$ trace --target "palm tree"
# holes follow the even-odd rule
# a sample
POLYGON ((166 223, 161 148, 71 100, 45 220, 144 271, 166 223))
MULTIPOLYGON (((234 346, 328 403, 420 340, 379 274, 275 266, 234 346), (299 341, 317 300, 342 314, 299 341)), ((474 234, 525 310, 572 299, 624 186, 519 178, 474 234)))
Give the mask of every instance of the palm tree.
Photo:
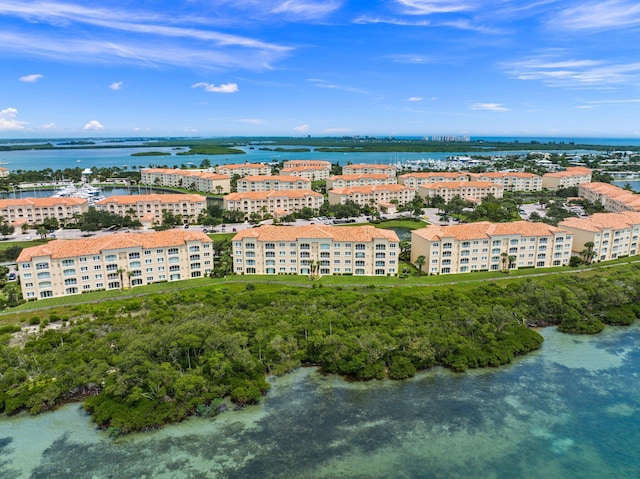
POLYGON ((594 246, 595 246, 593 242, 590 241, 585 243, 586 250, 581 251, 580 255, 583 256, 583 261, 588 264, 590 264, 595 256, 595 252, 593 250, 594 246))
POLYGON ((501 252, 502 269, 504 272, 508 271, 507 266, 508 260, 509 262, 509 257, 508 253, 504 252, 502 254, 501 252))
POLYGON ((123 268, 119 268, 117 271, 120 277, 120 281, 121 289, 124 289, 124 285, 123 276, 125 271, 123 268))
POLYGON ((419 270, 419 276, 423 275, 422 274, 422 269, 425 263, 426 259, 424 255, 421 255, 417 257, 415 263, 419 270))
POLYGON ((508 258, 508 267, 509 271, 515 264, 516 260, 516 256, 514 255, 509 255, 508 258))

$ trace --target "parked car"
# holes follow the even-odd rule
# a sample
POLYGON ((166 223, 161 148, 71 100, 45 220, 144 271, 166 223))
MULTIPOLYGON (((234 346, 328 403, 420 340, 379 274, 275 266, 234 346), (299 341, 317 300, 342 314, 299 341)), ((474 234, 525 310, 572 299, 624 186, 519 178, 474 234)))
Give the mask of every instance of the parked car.
POLYGON ((16 279, 16 274, 12 272, 8 274, 8 280, 12 281, 16 279))

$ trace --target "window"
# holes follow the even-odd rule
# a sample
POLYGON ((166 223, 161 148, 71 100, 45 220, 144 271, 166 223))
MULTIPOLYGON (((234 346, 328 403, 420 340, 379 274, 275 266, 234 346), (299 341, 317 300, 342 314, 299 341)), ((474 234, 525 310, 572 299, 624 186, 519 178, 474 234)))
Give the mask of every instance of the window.
POLYGON ((117 260, 117 256, 115 255, 106 255, 105 258, 105 262, 116 262, 117 260))
POLYGON ((170 255, 175 255, 179 254, 179 252, 178 248, 169 248, 167 252, 170 255))
POLYGON ((94 255, 93 257, 92 255, 92 259, 95 263, 95 261, 100 261, 101 259, 102 258, 98 255, 94 255))
POLYGON ((63 271, 63 276, 72 276, 76 275, 76 270, 74 269, 66 269, 64 270, 63 271))
POLYGON ((40 279, 50 278, 51 276, 49 272, 41 272, 37 274, 37 278, 40 279))
POLYGON ((191 253, 199 252, 200 251, 200 247, 196 245, 192 246, 190 246, 188 250, 191 253))
POLYGON ((376 248, 375 246, 376 251, 382 251, 386 250, 386 245, 382 244, 376 244, 376 248))
POLYGON ((355 247, 356 250, 365 250, 367 245, 359 243, 361 244, 356 244, 355 247))
POLYGON ((62 261, 62 265, 63 267, 72 266, 76 263, 75 262, 73 259, 66 259, 62 261))
POLYGON ((47 269, 49 268, 49 264, 48 262, 45 262, 41 263, 36 263, 36 269, 39 270, 47 269))

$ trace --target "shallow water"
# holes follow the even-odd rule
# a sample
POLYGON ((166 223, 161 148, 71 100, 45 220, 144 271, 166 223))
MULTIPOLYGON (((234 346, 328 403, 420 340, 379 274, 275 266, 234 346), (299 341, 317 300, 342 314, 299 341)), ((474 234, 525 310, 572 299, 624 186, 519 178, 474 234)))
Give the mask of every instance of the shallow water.
POLYGON ((541 331, 546 340, 542 349, 506 367, 455 374, 437 368, 407 382, 379 381, 353 384, 308 368, 272 381, 272 389, 261 405, 236 412, 227 412, 214 419, 192 419, 153 433, 133 435, 113 441, 93 427, 90 419, 78 405, 68 405, 58 411, 35 417, 23 416, 0 419, 0 476, 4 479, 31 478, 347 478, 570 478, 635 477, 640 467, 640 381, 640 326, 627 329, 609 328, 596 338, 563 335, 550 328, 541 331))

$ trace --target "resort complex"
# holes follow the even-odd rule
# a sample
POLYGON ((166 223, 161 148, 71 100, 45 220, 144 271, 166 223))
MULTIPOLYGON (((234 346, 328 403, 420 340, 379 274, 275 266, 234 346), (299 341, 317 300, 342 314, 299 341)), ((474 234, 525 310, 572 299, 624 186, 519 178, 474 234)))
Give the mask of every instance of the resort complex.
POLYGON ((87 199, 83 198, 52 197, 50 198, 16 198, 0 199, 0 213, 4 221, 15 226, 21 226, 22 224, 33 225, 41 223, 46 219, 56 219, 62 224, 88 211, 89 203, 87 199))
POLYGON ((96 202, 95 206, 98 211, 103 211, 120 216, 130 216, 135 219, 153 224, 162 224, 163 215, 167 213, 180 217, 184 223, 188 224, 196 220, 199 214, 206 209, 206 196, 194 194, 149 194, 147 195, 125 195, 108 197, 96 202))
POLYGON ((200 170, 180 169, 154 168, 141 169, 141 184, 153 186, 161 186, 176 187, 217 194, 227 193, 231 191, 230 184, 230 176, 200 170))

